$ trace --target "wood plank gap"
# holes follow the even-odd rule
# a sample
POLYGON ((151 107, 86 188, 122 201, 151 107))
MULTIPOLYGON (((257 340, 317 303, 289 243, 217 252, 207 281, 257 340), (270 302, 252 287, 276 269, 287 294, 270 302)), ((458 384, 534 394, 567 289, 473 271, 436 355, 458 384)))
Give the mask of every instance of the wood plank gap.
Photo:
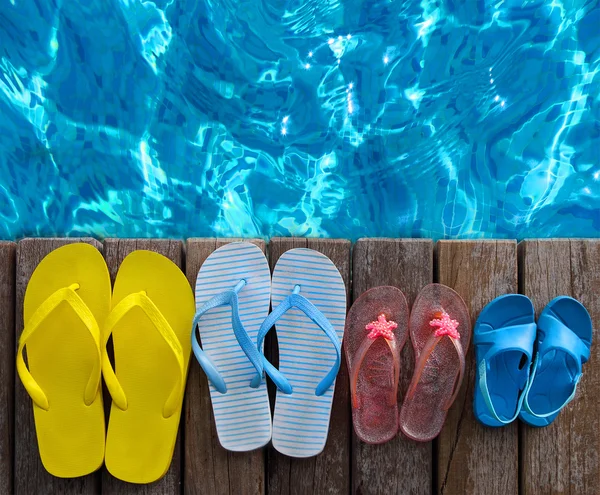
POLYGON ((583 367, 583 378, 579 384, 576 397, 558 416, 552 424, 544 428, 533 428, 521 422, 520 428, 521 436, 521 491, 524 495, 549 494, 596 494, 600 485, 600 370, 600 344, 600 239, 542 239, 521 241, 519 248, 519 259, 521 274, 520 292, 532 299, 537 317, 553 297, 564 295, 573 297, 585 305, 592 319, 594 333, 590 359, 583 367))
MULTIPOLYGON (((32 401, 15 373, 15 386, 14 477, 14 493, 23 495, 43 493, 48 494, 95 494, 100 492, 100 476, 99 471, 83 477, 69 479, 57 478, 49 474, 42 465, 39 454, 33 414, 32 401)), ((87 242, 102 251, 102 246, 97 240, 90 238, 27 238, 20 241, 17 246, 16 263, 16 298, 15 321, 15 349, 24 325, 23 316, 23 301, 28 282, 35 269, 45 256, 59 247, 76 242, 87 242)))
MULTIPOLYGON (((505 495, 518 493, 518 433, 516 423, 497 429, 484 427, 475 419, 472 406, 475 381, 474 349, 471 342, 471 349, 466 350, 466 372, 461 391, 450 410, 444 427, 436 442, 437 467, 436 494, 468 494, 505 495)), ((459 241, 438 241, 437 246, 437 278, 439 282, 456 290, 463 298, 469 310, 473 326, 482 308, 495 297, 508 293, 516 293, 518 288, 516 240, 463 240, 459 241)))
MULTIPOLYGON (((184 480, 183 487, 185 495, 262 494, 265 490, 265 456, 264 449, 250 452, 229 452, 222 448, 217 437, 207 379, 193 356, 188 377, 184 407, 184 414, 186 434, 185 439, 184 480)), ((200 267, 214 250, 228 243, 243 239, 227 238, 191 238, 186 241, 186 275, 193 290, 195 289, 196 279, 200 267)), ((267 247, 262 239, 244 239, 260 247, 265 252, 267 247)))
MULTIPOLYGON (((278 453, 270 444, 267 448, 267 490, 268 494, 290 495, 310 493, 341 494, 348 493, 350 489, 350 435, 349 384, 346 364, 343 360, 336 382, 329 434, 324 451, 317 456, 305 459, 291 458, 278 453)), ((269 258, 272 271, 282 253, 294 248, 308 248, 316 250, 328 256, 337 267, 344 280, 348 294, 350 278, 350 261, 351 241, 340 239, 272 238, 269 244, 269 258)), ((265 352, 268 359, 278 367, 278 352, 273 330, 267 337, 265 344, 265 352)), ((269 392, 272 404, 276 394, 275 388, 270 383, 269 392)))
MULTIPOLYGON (((360 442, 353 432, 352 453, 352 494, 415 494, 430 495, 432 488, 432 442, 419 443, 406 439, 400 431, 395 438, 383 445, 368 445, 360 442)), ((433 280, 433 242, 429 239, 398 239, 381 238, 377 239, 359 239, 353 248, 353 301, 368 289, 383 285, 396 286, 404 292, 410 307, 413 303, 419 291, 433 280)), ((400 406, 413 374, 414 362, 412 347, 409 339, 404 347, 401 357, 402 366, 398 400, 400 406)))
POLYGON ((14 414, 15 364, 15 301, 16 253, 16 244, 12 242, 0 241, 0 402, 1 406, 0 411, 0 493, 13 493, 14 440, 14 414))
MULTIPOLYGON (((108 494, 131 495, 137 494, 152 495, 177 494, 181 489, 181 475, 183 431, 181 419, 180 426, 171 464, 165 476, 156 482, 148 484, 133 484, 124 482, 115 478, 103 466, 102 471, 102 493, 108 494)), ((127 255, 137 250, 147 250, 156 252, 168 258, 182 269, 183 259, 183 244, 181 240, 159 239, 109 239, 104 240, 104 253, 113 286, 120 265, 127 255)), ((110 421, 109 414, 111 400, 109 394, 105 393, 106 415, 106 425, 110 421)))

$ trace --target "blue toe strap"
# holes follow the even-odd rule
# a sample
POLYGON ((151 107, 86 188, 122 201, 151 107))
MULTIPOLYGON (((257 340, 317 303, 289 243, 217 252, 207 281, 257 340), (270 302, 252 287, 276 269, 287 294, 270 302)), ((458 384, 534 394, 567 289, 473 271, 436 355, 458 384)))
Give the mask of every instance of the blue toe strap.
POLYGON ((205 303, 197 312, 193 320, 191 339, 193 352, 200 365, 215 388, 221 393, 226 393, 227 389, 224 379, 210 359, 202 349, 198 340, 196 329, 199 322, 203 315, 213 308, 229 305, 232 309, 232 319, 231 324, 238 343, 258 373, 263 374, 263 356, 256 348, 244 327, 239 314, 238 293, 245 284, 243 280, 238 283, 234 289, 225 291, 215 296, 205 303))
POLYGON ((590 347, 583 342, 581 338, 557 318, 547 313, 543 313, 538 320, 538 327, 544 335, 540 342, 538 349, 538 353, 542 355, 551 350, 559 350, 571 355, 581 370, 581 364, 588 361, 590 354, 590 347))
MULTIPOLYGON (((315 393, 318 396, 323 395, 332 385, 335 380, 339 370, 341 362, 341 343, 334 328, 324 314, 306 298, 299 294, 300 286, 296 286, 293 292, 278 305, 265 320, 261 326, 258 335, 257 344, 258 350, 262 349, 263 342, 266 335, 283 314, 295 307, 301 311, 316 324, 320 327, 333 344, 336 352, 336 361, 330 370, 317 386, 315 393)), ((264 368, 279 389, 285 393, 292 393, 292 388, 289 382, 282 373, 269 363, 263 355, 264 368)), ((253 379, 252 386, 258 386, 262 379, 262 371, 253 379)))
POLYGON ((210 381, 217 390, 219 392, 223 394, 227 392, 227 388, 223 378, 207 355, 201 348, 197 338, 196 331, 198 323, 204 313, 197 312, 194 317, 192 327, 192 335, 191 339, 193 352, 198 362, 210 381))
POLYGON ((531 357, 537 330, 536 324, 532 323, 509 326, 504 327, 494 330, 488 325, 482 323, 477 326, 480 328, 490 328, 490 330, 476 332, 473 338, 475 346, 489 346, 486 350, 485 355, 487 359, 490 359, 498 353, 513 350, 517 350, 531 357))
POLYGON ((478 385, 483 399, 491 415, 499 422, 503 424, 508 424, 515 420, 519 414, 527 394, 521 393, 519 398, 514 416, 511 418, 503 419, 497 414, 492 401, 487 382, 487 374, 489 370, 489 363, 496 355, 510 351, 517 351, 523 353, 527 358, 526 366, 528 379, 526 383, 530 383, 529 371, 533 350, 533 344, 535 339, 537 328, 536 323, 532 323, 503 327, 497 330, 492 330, 481 332, 477 332, 474 337, 474 343, 478 346, 488 346, 484 355, 478 365, 478 372, 479 378, 478 385))

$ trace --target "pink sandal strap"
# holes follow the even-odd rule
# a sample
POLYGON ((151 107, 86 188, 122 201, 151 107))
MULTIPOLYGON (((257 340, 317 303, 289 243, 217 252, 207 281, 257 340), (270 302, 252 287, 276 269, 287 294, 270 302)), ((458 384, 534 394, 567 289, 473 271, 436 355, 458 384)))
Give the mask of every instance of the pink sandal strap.
POLYGON ((370 332, 364 339, 356 353, 356 362, 352 370, 350 378, 351 387, 352 407, 356 410, 359 406, 357 391, 358 375, 368 351, 373 343, 379 338, 384 338, 391 351, 393 359, 394 383, 393 390, 389 398, 389 404, 392 405, 397 402, 397 390, 399 382, 400 370, 400 358, 395 337, 392 331, 398 326, 395 322, 386 320, 384 315, 379 315, 377 322, 372 322, 365 327, 366 330, 370 330, 370 332))
POLYGON ((411 400, 414 396, 416 389, 428 360, 432 352, 442 339, 445 336, 449 337, 456 349, 459 360, 459 373, 454 386, 454 391, 451 397, 444 406, 444 410, 448 410, 452 405, 458 394, 464 377, 465 367, 465 357, 464 350, 460 341, 460 335, 457 330, 458 324, 457 320, 451 320, 447 313, 444 312, 439 315, 441 317, 431 320, 430 326, 439 328, 431 336, 426 343, 415 366, 413 377, 407 393, 406 399, 411 400))

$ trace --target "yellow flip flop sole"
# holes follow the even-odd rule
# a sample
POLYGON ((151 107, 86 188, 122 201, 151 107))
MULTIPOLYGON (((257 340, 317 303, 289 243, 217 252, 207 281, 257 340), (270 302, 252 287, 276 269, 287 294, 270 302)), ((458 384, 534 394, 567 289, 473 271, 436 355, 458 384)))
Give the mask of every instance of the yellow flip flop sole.
POLYGON ((90 244, 76 243, 58 248, 44 258, 31 276, 24 298, 24 315, 25 327, 20 337, 17 358, 17 371, 25 388, 33 400, 34 419, 41 461, 48 472, 56 477, 69 478, 86 475, 96 470, 103 464, 105 441, 105 421, 100 383, 101 377, 101 329, 110 310, 111 290, 108 269, 100 252, 90 244), (23 359, 24 348, 27 354, 28 368, 23 359))
POLYGON ((191 349, 190 333, 194 310, 194 297, 189 283, 179 268, 164 256, 150 251, 136 251, 124 258, 116 278, 113 293, 113 308, 105 324, 104 343, 112 333, 116 374, 104 352, 103 369, 104 378, 113 399, 107 433, 105 460, 108 471, 117 478, 132 483, 150 483, 163 477, 170 465, 176 440, 191 349))

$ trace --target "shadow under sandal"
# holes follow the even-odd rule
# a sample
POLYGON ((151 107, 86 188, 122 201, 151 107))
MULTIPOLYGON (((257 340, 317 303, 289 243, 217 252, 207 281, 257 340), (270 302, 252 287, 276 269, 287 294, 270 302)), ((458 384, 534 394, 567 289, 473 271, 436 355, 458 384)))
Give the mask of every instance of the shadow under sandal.
POLYGON ((494 427, 501 427, 514 421, 519 414, 525 394, 523 392, 528 382, 536 332, 535 315, 532 302, 528 297, 518 294, 507 294, 494 299, 482 310, 475 325, 474 334, 477 368, 477 376, 474 395, 474 414, 483 425, 494 427))
POLYGON ((376 444, 384 443, 395 437, 398 431, 398 401, 397 397, 400 372, 400 354, 408 336, 408 325, 409 311, 405 296, 399 289, 388 285, 371 289, 362 294, 354 303, 347 316, 344 341, 344 348, 349 370, 352 402, 352 416, 354 429, 359 439, 365 443, 376 444))
POLYGON ((577 386, 582 376, 582 366, 589 358, 592 339, 592 324, 591 319, 585 307, 575 299, 564 296, 553 299, 542 312, 538 320, 537 352, 532 369, 528 387, 525 392, 525 398, 519 419, 533 426, 542 427, 552 423, 558 414, 575 396, 577 386))
POLYGON ((422 289, 413 306, 410 319, 410 333, 415 355, 415 368, 412 380, 404 400, 400 414, 400 428, 406 436, 414 440, 423 442, 431 440, 439 435, 445 421, 448 410, 453 403, 460 389, 465 369, 465 355, 469 345, 471 336, 471 326, 468 310, 460 295, 450 288, 440 284, 430 284, 422 289))

